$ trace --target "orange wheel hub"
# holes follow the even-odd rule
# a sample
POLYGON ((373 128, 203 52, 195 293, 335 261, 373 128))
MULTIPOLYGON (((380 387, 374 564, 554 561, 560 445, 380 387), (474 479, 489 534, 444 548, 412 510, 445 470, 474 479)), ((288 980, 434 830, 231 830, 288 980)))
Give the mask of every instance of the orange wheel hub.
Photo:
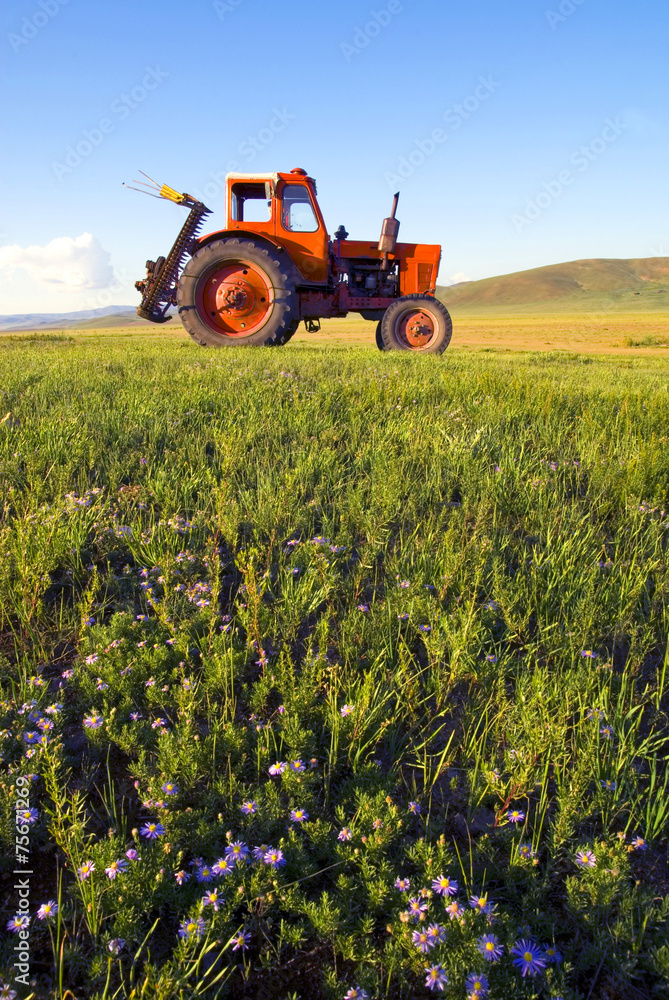
POLYGON ((267 276, 261 269, 247 262, 233 261, 218 267, 203 278, 197 293, 197 309, 202 320, 215 331, 230 337, 245 337, 262 328, 270 313, 274 302, 272 286, 267 276))
POLYGON ((430 314, 422 310, 416 310, 403 317, 399 325, 399 338, 412 349, 418 349, 428 345, 435 333, 434 321, 430 314))

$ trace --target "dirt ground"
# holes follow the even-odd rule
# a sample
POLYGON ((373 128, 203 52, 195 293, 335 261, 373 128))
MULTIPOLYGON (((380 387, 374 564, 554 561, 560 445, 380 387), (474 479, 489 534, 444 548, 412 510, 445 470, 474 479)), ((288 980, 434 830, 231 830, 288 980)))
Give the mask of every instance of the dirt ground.
MULTIPOLYGON (((453 335, 449 349, 501 351, 563 351, 586 354, 669 357, 669 312, 644 314, 622 313, 602 313, 490 316, 460 315, 453 313, 453 335)), ((375 347, 375 324, 354 316, 350 318, 323 320, 321 332, 308 334, 302 324, 286 349, 294 345, 344 346, 375 347)), ((143 325, 76 330, 44 331, 53 334, 61 333, 82 341, 101 341, 142 338, 172 339, 188 337, 177 318, 165 325, 143 325)), ((32 334, 26 332, 22 335, 29 341, 32 334)))
MULTIPOLYGON (((453 334, 450 347, 471 350, 551 351, 562 350, 576 353, 657 356, 669 357, 669 314, 571 314, 536 316, 508 316, 504 317, 453 315, 453 334), (627 345, 627 339, 638 343, 627 345)), ((307 334, 302 326, 291 343, 338 343, 354 345, 374 344, 375 324, 349 318, 342 320, 325 320, 319 334, 307 334)))

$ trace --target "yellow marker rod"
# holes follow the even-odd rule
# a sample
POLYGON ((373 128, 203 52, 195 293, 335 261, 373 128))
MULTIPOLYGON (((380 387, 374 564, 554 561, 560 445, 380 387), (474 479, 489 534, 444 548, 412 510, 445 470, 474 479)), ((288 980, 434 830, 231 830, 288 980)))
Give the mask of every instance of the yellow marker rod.
POLYGON ((184 195, 178 192, 167 185, 163 185, 160 189, 160 196, 177 203, 182 203, 184 199, 184 195))

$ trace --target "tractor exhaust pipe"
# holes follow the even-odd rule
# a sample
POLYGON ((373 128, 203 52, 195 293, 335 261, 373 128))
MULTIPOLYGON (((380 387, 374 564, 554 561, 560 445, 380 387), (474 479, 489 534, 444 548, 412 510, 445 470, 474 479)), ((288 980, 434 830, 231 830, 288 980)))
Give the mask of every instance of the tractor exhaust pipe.
POLYGON ((381 271, 387 271, 389 268, 389 254, 394 254, 397 246, 397 239, 400 223, 395 217, 397 209, 399 197, 399 191, 394 196, 393 205, 390 217, 386 218, 383 223, 380 241, 377 249, 383 253, 383 260, 381 266, 381 271))

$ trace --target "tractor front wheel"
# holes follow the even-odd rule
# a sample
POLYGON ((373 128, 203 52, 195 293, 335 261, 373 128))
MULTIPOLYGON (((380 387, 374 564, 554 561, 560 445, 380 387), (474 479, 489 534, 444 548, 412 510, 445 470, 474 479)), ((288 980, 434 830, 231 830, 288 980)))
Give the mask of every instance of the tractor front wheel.
POLYGON ((430 296, 415 294, 400 298, 388 307, 380 324, 380 340, 385 350, 409 350, 422 353, 441 354, 447 349, 452 333, 452 323, 448 311, 440 301, 430 296))
POLYGON ((376 344, 379 350, 383 352, 386 348, 383 342, 381 331, 382 324, 380 320, 377 324, 376 329, 375 338, 376 336, 376 344))
POLYGON ((177 292, 178 311, 184 327, 195 341, 202 346, 282 346, 292 337, 299 323, 295 285, 279 254, 251 240, 230 238, 215 241, 199 249, 188 262, 180 277, 177 292))

